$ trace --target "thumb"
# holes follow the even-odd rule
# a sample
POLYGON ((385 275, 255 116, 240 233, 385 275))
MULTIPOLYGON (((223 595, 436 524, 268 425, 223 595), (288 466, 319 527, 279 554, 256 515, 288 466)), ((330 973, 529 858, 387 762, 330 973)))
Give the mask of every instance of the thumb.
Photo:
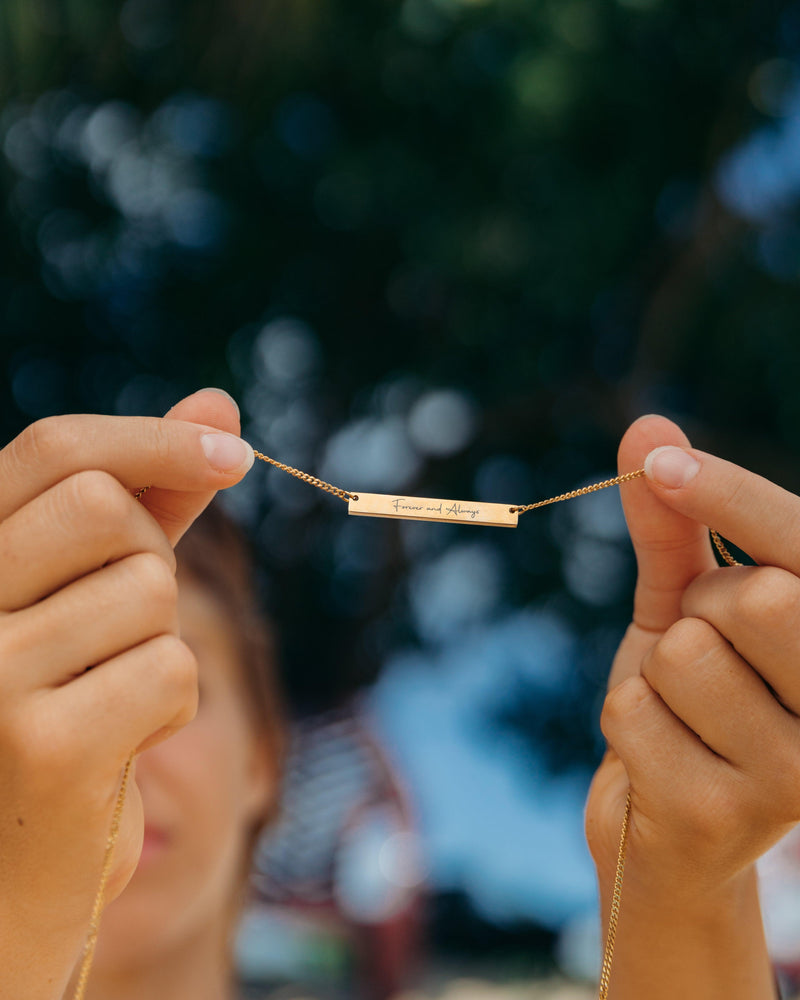
MULTIPOLYGON (((199 390, 180 401, 168 411, 164 418, 200 424, 236 435, 240 433, 239 411, 235 401, 224 391, 212 388, 199 390)), ((165 529, 174 544, 213 499, 215 492, 183 492, 153 488, 142 494, 141 501, 165 529)))
MULTIPOLYGON (((621 492, 624 512, 637 560, 638 574, 634 600, 633 622, 616 658, 609 683, 611 688, 627 677, 638 674, 642 657, 664 632, 681 617, 681 597, 688 584, 701 573, 716 566, 706 527, 668 505, 656 495, 644 478, 625 484, 621 492)), ((619 448, 619 474, 641 469, 648 454, 657 447, 665 445, 689 447, 689 440, 677 425, 661 416, 645 416, 636 421, 625 434, 619 448)))

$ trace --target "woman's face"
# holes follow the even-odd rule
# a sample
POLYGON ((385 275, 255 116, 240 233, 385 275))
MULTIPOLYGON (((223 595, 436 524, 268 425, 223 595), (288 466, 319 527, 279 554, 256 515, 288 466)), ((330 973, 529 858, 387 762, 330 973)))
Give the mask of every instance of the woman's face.
POLYGON ((96 973, 125 973, 143 963, 165 960, 169 951, 193 946, 218 948, 223 955, 239 890, 250 830, 274 794, 274 765, 255 733, 246 708, 237 648, 221 607, 197 582, 180 576, 179 609, 182 636, 195 654, 199 665, 199 708, 195 719, 180 732, 138 756, 135 777, 141 791, 145 821, 144 845, 139 866, 124 893, 107 908, 102 920, 95 963, 96 973))

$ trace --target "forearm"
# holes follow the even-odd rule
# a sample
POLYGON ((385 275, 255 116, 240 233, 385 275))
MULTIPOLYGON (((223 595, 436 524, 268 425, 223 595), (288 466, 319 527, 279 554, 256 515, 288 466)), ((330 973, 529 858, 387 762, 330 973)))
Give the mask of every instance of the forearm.
MULTIPOLYGON (((715 895, 708 893, 693 902, 673 903, 667 893, 660 897, 651 891, 639 891, 635 878, 625 877, 608 1000, 676 1000, 775 1000, 777 995, 764 937, 754 868, 715 895)), ((602 880, 603 922, 607 926, 613 880, 602 880)))

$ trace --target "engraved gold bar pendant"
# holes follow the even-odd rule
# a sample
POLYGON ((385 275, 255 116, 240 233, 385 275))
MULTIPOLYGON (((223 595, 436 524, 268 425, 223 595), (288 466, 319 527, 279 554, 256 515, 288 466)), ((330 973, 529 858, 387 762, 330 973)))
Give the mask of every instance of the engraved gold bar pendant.
POLYGON ((478 525, 516 527, 518 522, 518 514, 510 504, 489 503, 380 494, 360 493, 348 501, 348 512, 352 515, 432 521, 446 521, 478 525))

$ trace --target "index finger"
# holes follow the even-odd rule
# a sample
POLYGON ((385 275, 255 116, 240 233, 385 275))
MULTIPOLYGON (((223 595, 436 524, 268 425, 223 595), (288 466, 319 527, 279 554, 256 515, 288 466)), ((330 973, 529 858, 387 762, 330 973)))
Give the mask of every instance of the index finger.
POLYGON ((800 573, 800 498, 762 477, 717 457, 695 449, 667 446, 657 448, 648 455, 645 464, 647 481, 654 494, 672 509, 701 524, 714 529, 750 555, 757 563, 781 567, 796 575, 800 573))
MULTIPOLYGON (((239 481, 254 463, 253 449, 236 435, 219 431, 216 427, 172 419, 79 415, 47 418, 30 426, 0 452, 0 521, 57 483, 82 470, 100 470, 110 473, 132 492, 148 485, 157 488, 163 500, 165 490, 208 496, 239 481)), ((175 521, 163 525, 173 542, 186 526, 175 521)), ((169 504, 163 509, 169 514, 169 504)))

